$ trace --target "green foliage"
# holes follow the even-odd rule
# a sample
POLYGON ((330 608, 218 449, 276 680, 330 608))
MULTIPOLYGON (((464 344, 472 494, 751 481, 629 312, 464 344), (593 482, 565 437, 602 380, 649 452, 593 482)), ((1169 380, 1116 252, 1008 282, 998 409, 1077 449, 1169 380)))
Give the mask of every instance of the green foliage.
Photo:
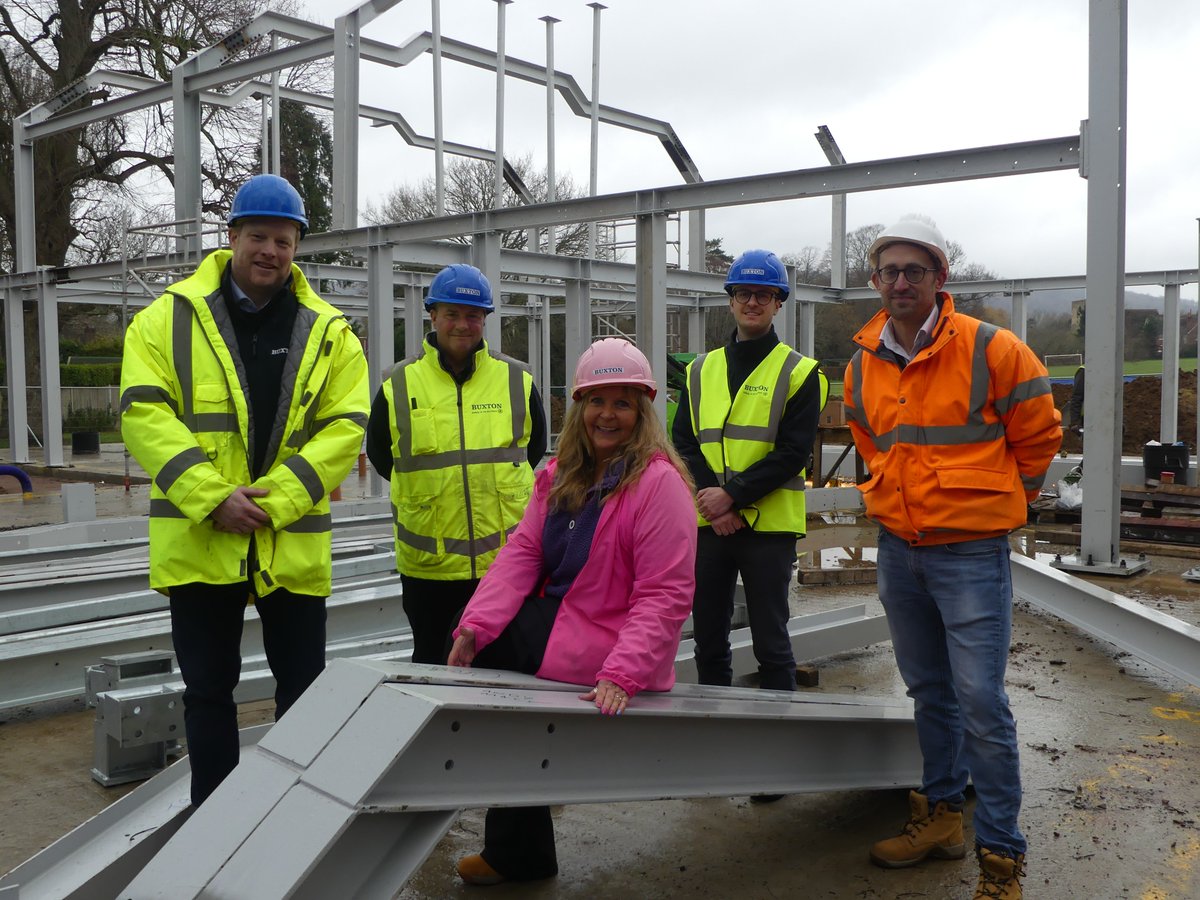
POLYGON ((111 408, 105 409, 84 408, 76 409, 69 407, 64 416, 63 427, 64 433, 87 432, 103 432, 115 430, 117 422, 117 415, 111 408))
POLYGON ((121 364, 113 364, 85 365, 81 364, 69 365, 60 365, 60 378, 62 387, 87 387, 116 385, 120 383, 121 364))

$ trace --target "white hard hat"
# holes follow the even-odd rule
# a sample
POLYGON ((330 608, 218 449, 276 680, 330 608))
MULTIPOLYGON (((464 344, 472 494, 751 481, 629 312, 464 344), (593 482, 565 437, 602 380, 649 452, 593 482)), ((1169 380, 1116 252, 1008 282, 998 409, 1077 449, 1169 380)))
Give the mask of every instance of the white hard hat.
POLYGON ((894 243, 911 243, 927 249, 939 263, 943 271, 949 271, 949 265, 946 249, 946 241, 934 221, 928 217, 916 214, 908 214, 883 230, 870 246, 868 256, 872 269, 877 268, 879 255, 884 248, 894 243))

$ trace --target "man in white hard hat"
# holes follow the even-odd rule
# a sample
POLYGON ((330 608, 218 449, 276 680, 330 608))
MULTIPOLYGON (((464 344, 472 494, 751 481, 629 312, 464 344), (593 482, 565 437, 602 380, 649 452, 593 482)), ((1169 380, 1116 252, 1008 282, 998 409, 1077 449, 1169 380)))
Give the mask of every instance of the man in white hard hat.
POLYGON ((879 524, 878 591, 886 611, 898 667, 912 697, 924 766, 921 788, 910 793, 911 816, 899 836, 874 844, 869 857, 876 865, 891 868, 913 866, 929 858, 958 859, 965 856, 962 819, 967 781, 975 783, 975 849, 980 868, 976 897, 1020 899, 1026 841, 1017 824, 1021 792, 1017 735, 1003 681, 1010 640, 1012 596, 1008 533, 1026 523, 1028 501, 1035 498, 1061 442, 1060 422, 1044 365, 1012 332, 956 312, 952 296, 941 289, 949 276, 946 243, 936 225, 926 217, 908 216, 883 231, 870 247, 871 283, 881 296, 883 308, 853 338, 860 348, 847 366, 844 384, 846 413, 857 449, 872 475, 861 487, 868 516, 879 524))

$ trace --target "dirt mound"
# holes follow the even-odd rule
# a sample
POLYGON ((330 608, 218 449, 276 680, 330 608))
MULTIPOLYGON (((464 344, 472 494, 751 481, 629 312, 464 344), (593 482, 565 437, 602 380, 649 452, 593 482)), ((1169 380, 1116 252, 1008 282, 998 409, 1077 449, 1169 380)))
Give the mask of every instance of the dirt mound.
MULTIPOLYGON (((1123 428, 1122 455, 1140 456, 1146 442, 1160 440, 1161 390, 1161 378, 1144 376, 1125 382, 1123 394, 1123 428)), ((1197 372, 1180 372, 1177 404, 1178 438, 1194 449, 1196 430, 1197 372)), ((1070 397, 1072 389, 1071 384, 1053 384, 1054 405, 1063 411, 1070 397)), ((1063 449, 1068 452, 1080 452, 1080 438, 1069 432, 1064 435, 1063 449)))

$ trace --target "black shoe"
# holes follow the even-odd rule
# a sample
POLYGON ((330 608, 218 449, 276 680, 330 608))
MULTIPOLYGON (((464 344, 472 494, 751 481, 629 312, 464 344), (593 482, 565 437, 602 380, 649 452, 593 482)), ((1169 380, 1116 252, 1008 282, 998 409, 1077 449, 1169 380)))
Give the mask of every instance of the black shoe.
POLYGON ((750 802, 757 804, 763 804, 774 803, 784 798, 785 794, 762 794, 758 795, 750 795, 750 802))

